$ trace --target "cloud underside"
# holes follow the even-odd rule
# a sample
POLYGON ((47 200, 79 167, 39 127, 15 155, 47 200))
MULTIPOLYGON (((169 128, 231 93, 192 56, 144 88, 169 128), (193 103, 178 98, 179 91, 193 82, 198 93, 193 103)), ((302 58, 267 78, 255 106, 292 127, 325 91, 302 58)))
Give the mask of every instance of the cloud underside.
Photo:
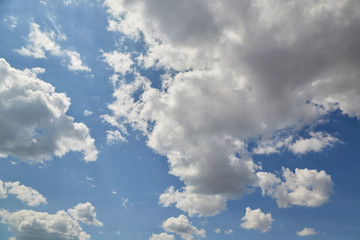
POLYGON ((203 229, 198 229, 192 225, 191 224, 185 215, 180 215, 178 218, 172 217, 164 221, 162 224, 163 229, 168 232, 179 234, 183 240, 193 240, 195 235, 205 239, 206 234, 206 231, 203 229))
POLYGON ((42 162, 51 159, 53 155, 60 157, 71 151, 82 151, 85 161, 95 161, 97 157, 97 151, 94 144, 94 139, 90 136, 88 127, 84 124, 75 122, 71 116, 65 115, 70 105, 70 99, 63 93, 57 93, 52 85, 37 78, 36 74, 45 71, 39 68, 20 70, 11 67, 4 59, 0 59, 0 105, 2 106, 0 110, 0 124, 2 127, 0 134, 0 157, 6 157, 10 155, 27 162, 34 163, 42 162))
MULTIPOLYGON (((227 200, 245 193, 248 186, 257 185, 258 177, 255 172, 260 168, 252 160, 248 144, 250 140, 260 145, 275 138, 281 146, 268 145, 277 151, 285 149, 297 154, 322 151, 340 141, 326 132, 307 132, 311 138, 304 139, 297 134, 299 130, 306 130, 309 125, 319 124, 330 113, 337 110, 351 117, 360 118, 360 97, 359 72, 360 40, 356 30, 360 25, 357 1, 304 1, 300 2, 270 1, 204 1, 193 3, 182 1, 125 1, 105 0, 108 11, 108 30, 122 33, 136 41, 145 40, 147 50, 139 56, 131 56, 115 52, 104 54, 105 60, 118 74, 131 73, 135 77, 133 82, 122 81, 117 74, 112 77, 114 85, 114 102, 108 106, 112 113, 101 116, 104 120, 126 135, 128 126, 145 134, 148 138, 147 145, 157 152, 168 157, 170 172, 184 182, 185 186, 182 190, 169 189, 161 196, 160 203, 166 207, 172 204, 191 215, 213 215, 225 208, 227 200), (167 72, 161 76, 162 84, 160 88, 153 87, 150 81, 130 67, 135 64, 142 68, 158 67, 167 72), (204 205, 196 204, 201 198, 204 205)), ((327 196, 323 199, 297 205, 310 206, 319 205, 327 200, 327 196)), ((268 153, 263 149, 257 153, 268 153)), ((297 203, 289 200, 288 204, 297 203)))

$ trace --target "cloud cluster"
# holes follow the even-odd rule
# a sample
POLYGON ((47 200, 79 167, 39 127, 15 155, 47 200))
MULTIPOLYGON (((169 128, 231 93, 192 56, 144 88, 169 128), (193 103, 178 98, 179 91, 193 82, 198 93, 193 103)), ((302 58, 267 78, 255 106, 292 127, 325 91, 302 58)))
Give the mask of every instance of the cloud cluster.
POLYGON ((76 220, 83 222, 90 225, 97 226, 103 226, 103 223, 99 221, 96 217, 95 207, 89 202, 85 202, 87 203, 80 203, 76 206, 74 208, 68 209, 68 213, 76 220))
POLYGON ((59 211, 55 214, 51 214, 44 212, 39 212, 31 210, 22 210, 14 212, 10 212, 1 208, 0 213, 1 223, 10 225, 9 230, 17 234, 11 239, 18 240, 31 240, 35 239, 42 240, 90 240, 90 235, 84 232, 78 222, 72 218, 64 211, 59 211))
POLYGON ((30 30, 27 41, 27 45, 22 47, 16 51, 23 56, 29 56, 35 58, 46 58, 46 53, 49 53, 54 56, 64 57, 68 58, 69 63, 67 68, 71 71, 83 71, 90 72, 91 70, 90 68, 82 63, 79 53, 73 50, 68 50, 70 49, 63 50, 56 40, 62 40, 67 39, 65 35, 61 34, 58 36, 54 31, 46 32, 42 32, 39 25, 35 23, 31 23, 30 30))
POLYGON ((268 195, 275 199, 279 207, 284 208, 294 205, 312 207, 320 206, 326 203, 329 199, 330 194, 332 193, 333 183, 330 176, 325 171, 321 171, 305 169, 300 169, 296 168, 294 173, 287 168, 282 168, 282 179, 277 177, 275 174, 266 172, 258 172, 257 175, 259 179, 259 186, 261 187, 263 196, 268 195))
POLYGON ((98 152, 95 147, 94 140, 89 134, 89 130, 85 124, 75 122, 71 116, 65 115, 70 105, 70 99, 63 93, 57 93, 52 85, 37 78, 37 73, 43 72, 43 69, 35 68, 31 70, 27 69, 22 71, 11 67, 4 59, 0 59, 0 105, 2 106, 0 110, 0 125, 2 130, 0 133, 0 157, 6 157, 10 155, 27 162, 34 163, 42 162, 49 159, 54 155, 60 157, 71 151, 79 151, 83 153, 85 161, 95 161, 97 157, 98 152))
POLYGON ((303 138, 301 137, 295 140, 293 136, 276 136, 272 139, 260 142, 256 148, 253 151, 254 154, 264 154, 279 153, 285 150, 290 151, 295 154, 305 154, 309 152, 320 152, 327 148, 332 146, 336 143, 342 143, 339 139, 325 132, 309 132, 310 138, 303 138))
MULTIPOLYGON (((360 40, 356 30, 360 25, 360 16, 356 1, 304 1, 300 3, 292 1, 261 0, 231 1, 201 1, 195 2, 181 1, 139 0, 129 1, 105 0, 108 11, 108 30, 119 32, 136 41, 144 41, 145 50, 133 63, 145 69, 152 67, 160 68, 166 72, 162 77, 162 87, 154 88, 149 81, 135 72, 133 82, 119 81, 114 87, 114 102, 109 105, 112 114, 104 115, 102 119, 125 133, 127 125, 144 133, 148 138, 147 144, 158 153, 167 156, 171 173, 184 182, 186 188, 164 193, 161 202, 165 207, 171 204, 193 215, 214 215, 225 206, 219 201, 211 210, 198 208, 196 202, 200 198, 216 199, 219 195, 226 200, 245 193, 248 187, 257 183, 256 171, 258 167, 249 156, 248 142, 259 140, 259 144, 274 137, 274 133, 287 130, 292 141, 299 131, 337 109, 351 117, 360 117, 360 87, 359 83, 360 40)), ((322 150, 339 140, 325 133, 313 133, 309 139, 286 142, 282 139, 281 144, 262 152, 267 153, 285 146, 296 154, 322 150)), ((328 199, 328 191, 320 192, 320 196, 315 196, 313 192, 305 187, 318 185, 309 182, 302 186, 286 184, 285 195, 291 195, 290 200, 279 200, 281 206, 291 205, 318 206, 328 199), (298 200, 293 199, 296 194, 311 196, 298 200)), ((130 65, 116 66, 109 58, 108 63, 118 72, 125 73, 130 65)), ((310 176, 309 181, 318 181, 310 176)), ((123 52, 121 60, 128 54, 123 52)))
POLYGON ((265 232, 270 231, 273 220, 270 213, 266 214, 264 213, 259 209, 252 210, 251 208, 247 207, 245 216, 242 218, 243 222, 242 224, 241 222, 241 227, 247 229, 252 229, 259 230, 264 233, 265 232))
POLYGON ((42 195, 36 190, 30 187, 23 185, 20 184, 20 182, 4 182, 0 179, 0 199, 2 199, 7 198, 7 194, 11 194, 16 196, 16 198, 20 200, 24 203, 31 207, 40 205, 41 204, 47 204, 46 198, 42 195))
POLYGON ((162 223, 162 226, 165 231, 175 233, 180 235, 182 239, 187 240, 192 240, 194 239, 194 235, 196 235, 202 238, 205 238, 206 232, 204 229, 199 230, 191 224, 185 215, 180 215, 178 218, 172 217, 166 220, 162 223))

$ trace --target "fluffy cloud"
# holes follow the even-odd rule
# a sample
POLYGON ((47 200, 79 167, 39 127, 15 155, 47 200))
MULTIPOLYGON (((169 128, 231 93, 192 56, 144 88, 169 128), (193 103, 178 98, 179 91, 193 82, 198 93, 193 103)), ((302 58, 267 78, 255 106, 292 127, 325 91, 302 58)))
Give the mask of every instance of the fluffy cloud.
POLYGON ((43 196, 36 190, 30 187, 28 187, 24 185, 20 185, 20 182, 2 182, 0 179, 0 197, 4 198, 6 197, 6 193, 16 195, 16 199, 17 198, 28 205, 29 206, 37 206, 41 204, 47 204, 46 198, 43 196), (1 190, 1 185, 3 185, 3 187, 1 190))
POLYGON ((32 163, 48 160, 54 155, 60 157, 70 151, 82 151, 85 161, 95 161, 97 157, 97 151, 94 144, 94 139, 90 136, 88 127, 82 123, 76 123, 71 116, 65 115, 70 105, 70 99, 63 93, 57 93, 52 85, 37 78, 36 75, 41 69, 26 70, 22 71, 13 68, 7 63, 5 59, 0 59, 0 102, 1 106, 0 113, 0 125, 2 130, 0 133, 0 156, 4 157, 11 155, 24 161, 32 163))
POLYGON ((105 62, 110 66, 111 66, 116 73, 120 73, 124 75, 128 72, 132 71, 131 70, 131 66, 134 64, 130 57, 130 54, 125 54, 120 52, 114 51, 113 52, 105 53, 103 53, 104 61, 105 62))
POLYGON ((199 230, 191 224, 185 215, 180 215, 180 216, 176 218, 172 217, 166 220, 162 223, 162 227, 163 227, 165 231, 175 233, 180 235, 182 239, 187 240, 192 240, 194 237, 194 235, 197 235, 203 238, 205 238, 206 233, 204 229, 199 230))
POLYGON ((90 203, 88 202, 84 203, 81 203, 71 209, 68 209, 68 213, 76 220, 83 222, 90 225, 97 226, 103 226, 103 223, 99 221, 96 217, 95 207, 90 203))
POLYGON ((310 132, 311 138, 305 139, 300 139, 298 140, 289 147, 289 149, 295 153, 298 153, 303 154, 311 151, 316 152, 318 152, 329 146, 331 146, 340 140, 334 137, 329 134, 321 132, 316 132, 318 133, 310 132))
POLYGON ((314 230, 315 229, 309 228, 304 228, 303 230, 299 231, 296 232, 298 236, 302 236, 302 237, 315 235, 319 233, 314 230))
POLYGON ((91 69, 83 64, 81 60, 80 55, 78 52, 71 50, 63 50, 60 45, 55 40, 62 40, 66 39, 66 36, 62 34, 57 35, 54 31, 46 32, 42 32, 39 25, 35 23, 31 23, 30 28, 30 32, 27 40, 27 44, 24 48, 24 46, 17 50, 18 53, 24 56, 29 56, 35 58, 46 58, 46 54, 47 52, 55 56, 60 56, 68 58, 70 62, 67 68, 71 71, 86 71, 90 73, 91 69))
MULTIPOLYGON (((103 119, 125 133, 127 125, 144 133, 148 138, 147 145, 157 152, 168 157, 170 172, 184 182, 186 191, 181 192, 165 193, 167 200, 162 200, 165 206, 171 203, 188 213, 206 215, 186 202, 191 196, 195 204, 199 196, 220 196, 226 200, 247 192, 247 187, 255 184, 257 167, 249 156, 248 141, 259 139, 259 143, 272 139, 275 133, 287 130, 291 141, 279 140, 279 145, 263 149, 257 153, 271 153, 288 146, 295 152, 319 151, 335 143, 336 139, 324 133, 315 133, 309 140, 303 139, 293 142, 299 131, 337 109, 352 117, 360 117, 360 106, 356 100, 360 98, 359 72, 360 40, 355 30, 360 26, 360 18, 356 1, 304 1, 300 3, 274 0, 240 1, 203 1, 195 2, 179 1, 141 0, 127 1, 105 0, 109 16, 108 30, 120 32, 137 41, 145 41, 146 50, 137 59, 137 66, 145 68, 156 67, 165 70, 160 88, 154 88, 149 81, 135 72, 133 82, 120 81, 114 88, 114 102, 109 105, 112 114, 104 115, 103 119), (309 142, 316 142, 316 148, 310 147, 309 142)), ((283 206, 290 204, 309 206, 323 203, 329 195, 324 192, 318 200, 284 200, 283 206)), ((304 187, 295 191, 287 188, 284 193, 295 195, 301 192, 315 192, 304 187)), ((220 205, 216 204, 209 215, 217 213, 220 205)))
POLYGON ((161 233, 159 234, 152 234, 152 236, 148 239, 151 240, 175 240, 175 236, 170 234, 165 233, 161 233))
POLYGON ((122 142, 126 140, 118 130, 113 131, 109 130, 107 132, 106 130, 107 144, 111 145, 117 142, 122 142))
POLYGON ((285 208, 294 205, 313 207, 321 206, 327 202, 332 191, 333 183, 330 176, 325 171, 321 171, 305 169, 300 169, 296 168, 295 172, 283 167, 282 172, 283 180, 277 177, 275 174, 266 172, 258 172, 257 175, 259 179, 259 186, 261 187, 263 196, 267 195, 275 198, 279 207, 285 208))
POLYGON ((232 234, 233 232, 233 230, 231 229, 227 229, 229 230, 225 230, 224 233, 227 234, 232 234))
POLYGON ((31 240, 35 239, 42 240, 90 240, 90 235, 84 232, 77 221, 72 218, 64 211, 60 211, 55 214, 51 214, 44 212, 38 212, 30 210, 22 210, 15 212, 9 212, 1 208, 0 213, 1 223, 10 225, 9 231, 15 232, 17 234, 10 239, 17 240, 31 240))
POLYGON ((176 207, 188 213, 190 217, 195 215, 202 216, 210 216, 218 214, 222 210, 226 207, 226 200, 220 195, 210 195, 193 193, 186 190, 183 191, 175 190, 173 186, 169 187, 160 197, 159 201, 161 205, 168 208, 171 204, 175 204, 176 207))
POLYGON ((247 207, 245 216, 242 218, 243 222, 242 224, 241 222, 241 227, 247 229, 254 229, 259 230, 264 233, 265 232, 270 231, 273 220, 270 213, 266 214, 264 213, 259 209, 252 210, 251 208, 247 207))

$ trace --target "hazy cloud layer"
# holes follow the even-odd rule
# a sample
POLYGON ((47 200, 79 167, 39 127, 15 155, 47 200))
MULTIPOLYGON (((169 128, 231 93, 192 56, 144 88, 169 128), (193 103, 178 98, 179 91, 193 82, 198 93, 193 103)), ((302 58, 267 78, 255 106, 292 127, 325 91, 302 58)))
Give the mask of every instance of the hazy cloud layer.
POLYGON ((36 68, 34 69, 18 70, 10 66, 5 59, 0 59, 0 105, 2 106, 0 110, 0 125, 2 130, 0 133, 0 157, 5 157, 11 155, 24 161, 32 163, 38 163, 50 159, 54 155, 60 157, 71 151, 82 151, 85 161, 95 161, 97 157, 97 151, 94 144, 94 139, 89 135, 89 130, 85 124, 75 122, 71 116, 65 115, 70 105, 70 99, 63 93, 57 93, 52 85, 37 78, 37 74, 43 72, 43 69, 36 68))

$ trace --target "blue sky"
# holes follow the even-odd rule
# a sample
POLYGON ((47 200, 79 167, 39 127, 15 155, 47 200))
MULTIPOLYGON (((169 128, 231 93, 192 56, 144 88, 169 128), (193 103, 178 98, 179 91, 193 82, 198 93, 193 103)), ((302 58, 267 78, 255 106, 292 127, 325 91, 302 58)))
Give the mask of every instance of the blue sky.
POLYGON ((20 1, 0 1, 0 239, 23 240, 86 240, 147 239, 151 240, 236 239, 337 239, 356 240, 360 234, 359 207, 360 110, 359 49, 360 4, 356 1, 230 1, 96 0, 20 1))

